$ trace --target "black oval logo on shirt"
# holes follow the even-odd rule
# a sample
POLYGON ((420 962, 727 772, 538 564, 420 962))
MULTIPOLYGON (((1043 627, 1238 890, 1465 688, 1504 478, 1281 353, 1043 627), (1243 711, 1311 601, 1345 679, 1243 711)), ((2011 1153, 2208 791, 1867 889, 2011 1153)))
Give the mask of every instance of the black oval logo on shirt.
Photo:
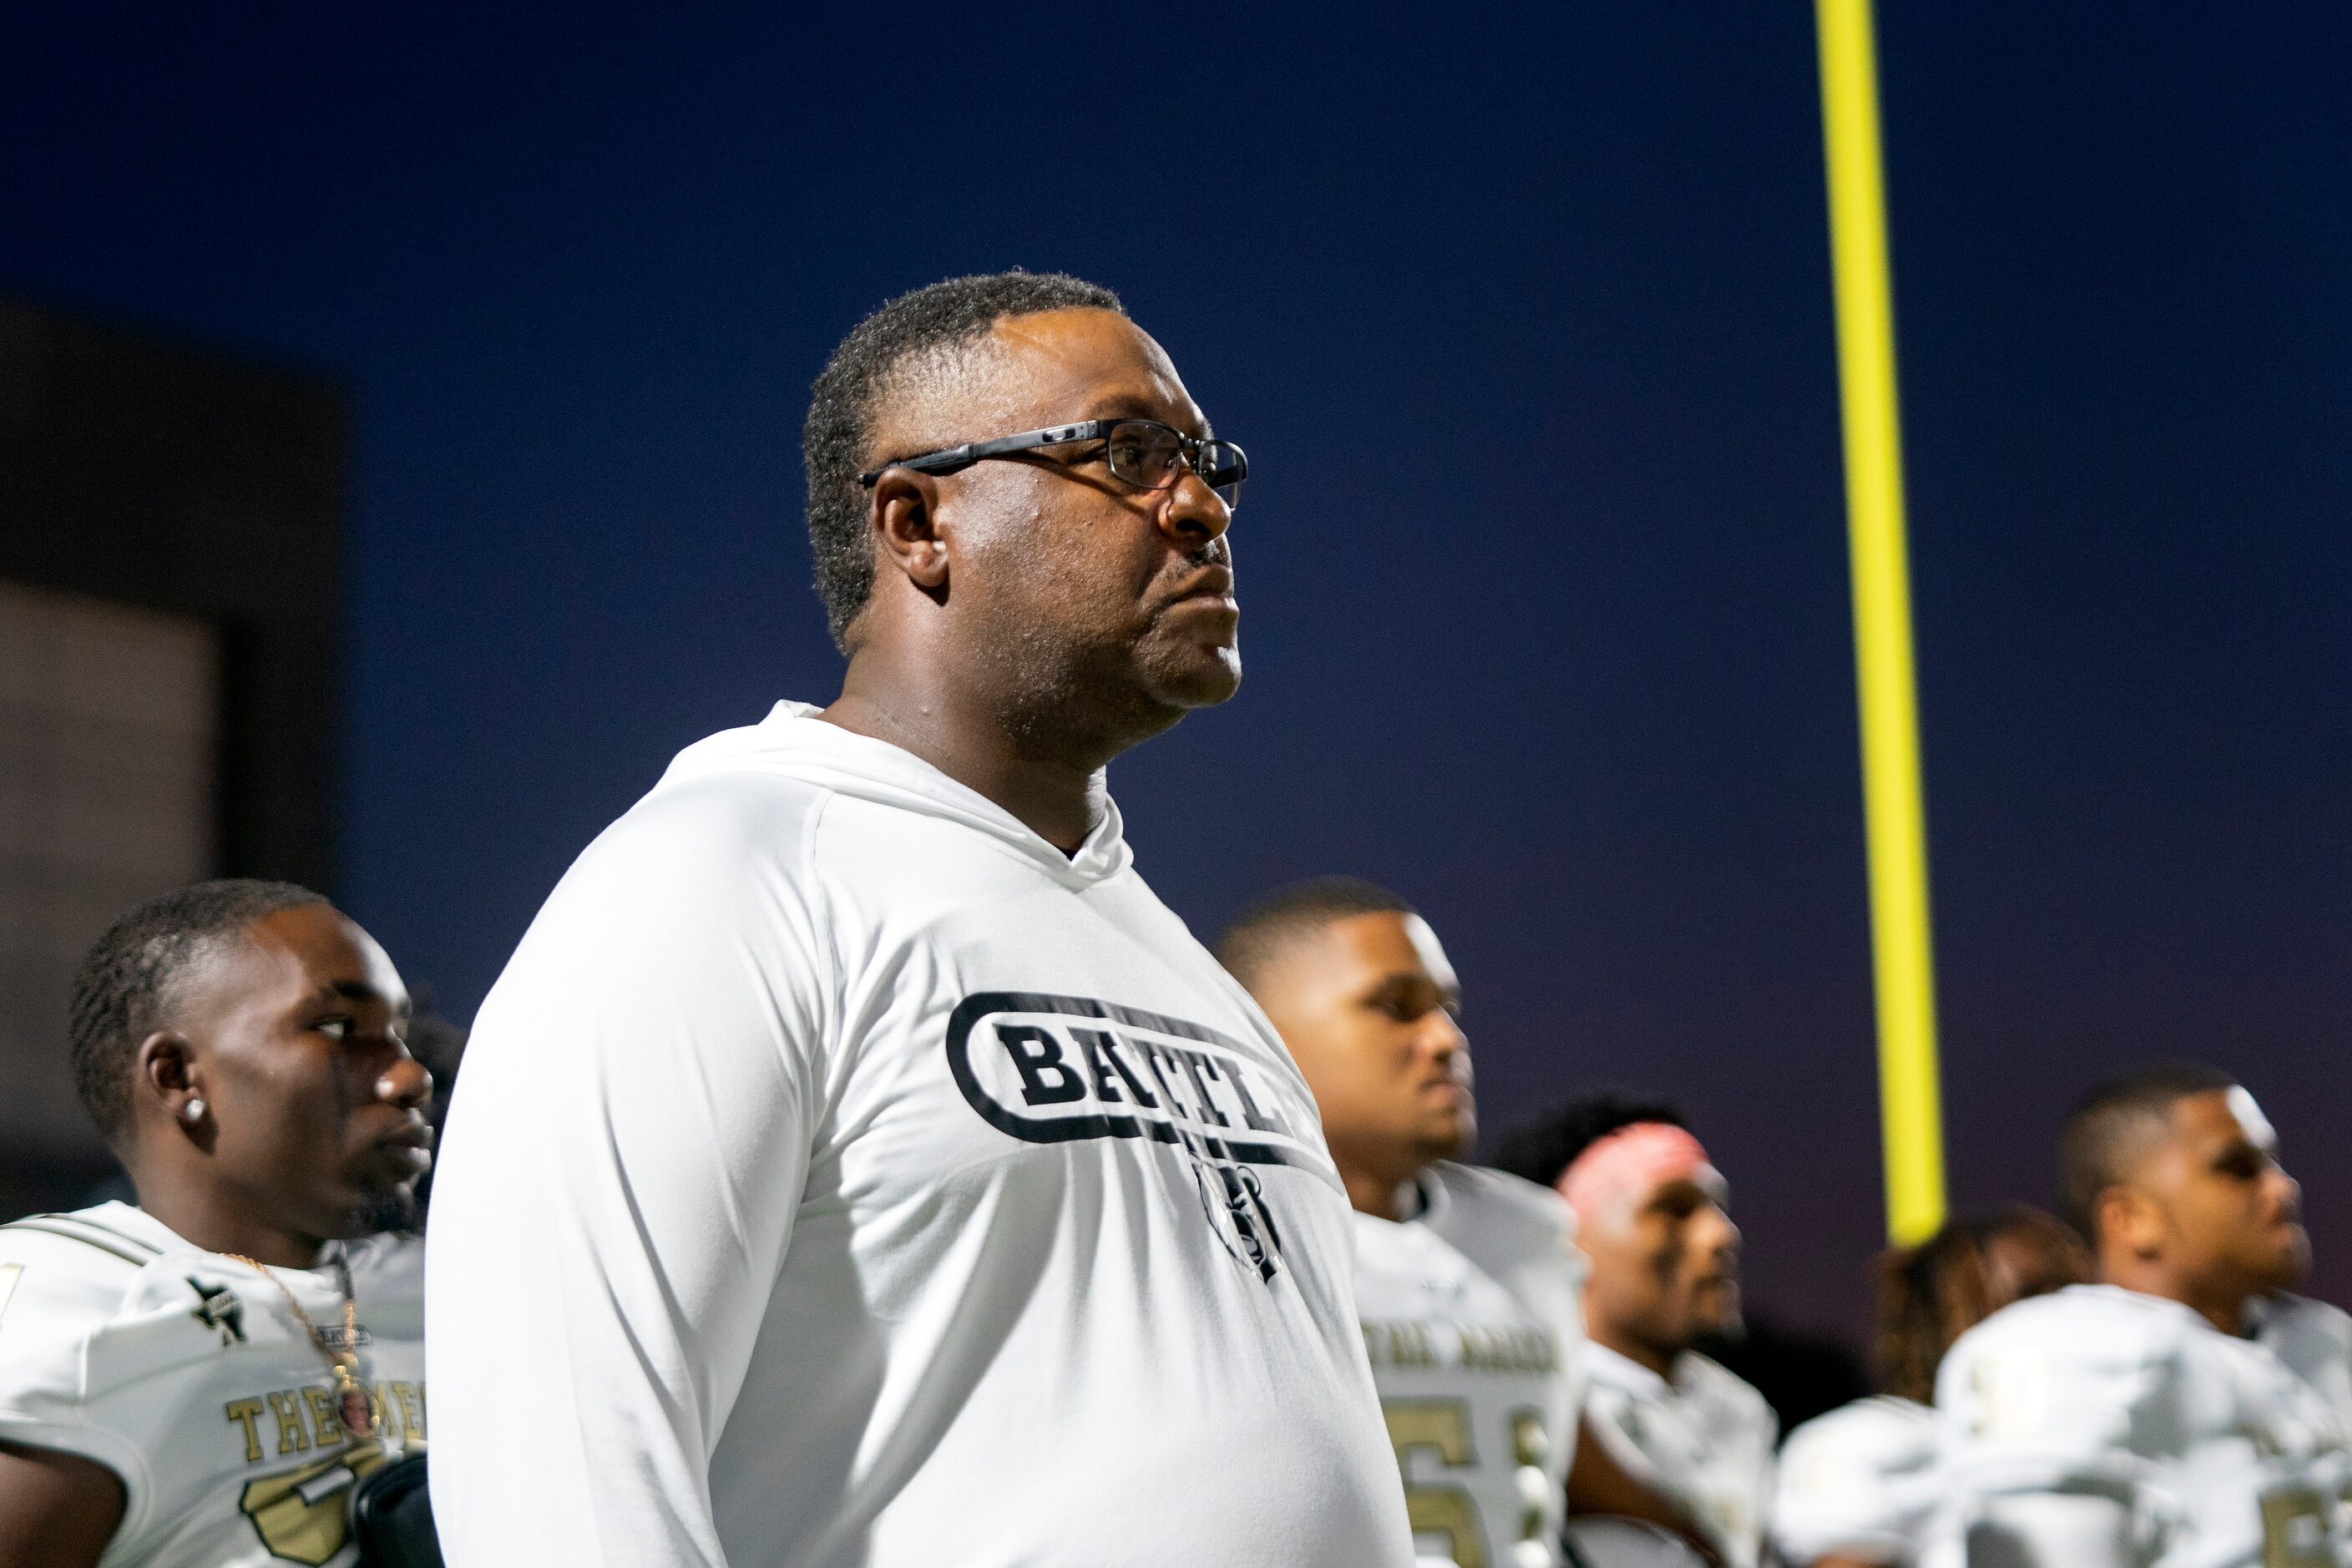
POLYGON ((1297 1164, 1306 1148, 1295 1129, 1297 1113, 1240 1044, 1204 1026, 1095 999, 1031 993, 978 993, 961 1003, 950 1016, 946 1042, 950 1071, 969 1104, 990 1123, 1017 1139, 1040 1143, 1103 1137, 1148 1138, 1169 1143, 1200 1142, 1244 1163, 1297 1164))
POLYGON ((951 1013, 945 1041, 950 1072, 968 1103, 990 1124, 1017 1139, 1038 1144, 1100 1138, 1147 1139, 1175 1146, 1188 1157, 1205 1212, 1229 1251, 1267 1279, 1276 1272, 1280 1241, 1254 1165, 1308 1163, 1311 1144, 1300 1137, 1300 1110, 1238 1042, 1202 1025, 1091 998, 993 991, 968 996, 951 1013))

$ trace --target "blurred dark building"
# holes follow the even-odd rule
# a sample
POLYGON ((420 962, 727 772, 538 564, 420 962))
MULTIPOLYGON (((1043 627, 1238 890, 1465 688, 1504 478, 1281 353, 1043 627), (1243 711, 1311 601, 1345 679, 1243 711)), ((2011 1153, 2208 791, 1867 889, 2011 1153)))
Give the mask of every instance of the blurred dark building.
POLYGON ((65 1048, 66 993, 78 959, 115 915, 151 894, 210 874, 275 877, 334 889, 346 408, 341 388, 315 374, 255 363, 0 298, 0 1216, 77 1202, 111 1166, 74 1094, 65 1048))

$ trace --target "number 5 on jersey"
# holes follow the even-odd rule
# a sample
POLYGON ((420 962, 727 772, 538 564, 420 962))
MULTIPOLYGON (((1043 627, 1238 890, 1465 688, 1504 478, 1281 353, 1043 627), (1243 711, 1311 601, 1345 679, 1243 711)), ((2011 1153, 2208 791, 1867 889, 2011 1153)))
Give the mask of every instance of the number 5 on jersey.
POLYGON ((1430 1452, 1447 1468, 1465 1468, 1476 1464, 1466 1399, 1393 1399, 1383 1404, 1383 1414, 1404 1481, 1409 1521, 1415 1535, 1442 1535, 1457 1568, 1490 1568, 1473 1497, 1462 1487, 1438 1483, 1416 1483, 1412 1475, 1415 1451, 1430 1452))

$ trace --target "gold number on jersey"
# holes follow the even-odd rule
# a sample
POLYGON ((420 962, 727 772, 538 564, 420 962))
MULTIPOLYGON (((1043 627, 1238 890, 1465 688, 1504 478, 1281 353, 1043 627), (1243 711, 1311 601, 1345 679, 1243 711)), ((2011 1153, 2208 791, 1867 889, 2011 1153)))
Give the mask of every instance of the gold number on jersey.
POLYGON ((2318 1492, 2304 1489, 2284 1489, 2262 1496, 2260 1502, 2263 1529, 2263 1568, 2332 1568, 2338 1562, 2331 1548, 2328 1503, 2318 1492))
POLYGON ((2040 1436, 2048 1418, 2053 1377, 2047 1355, 2034 1346, 2008 1346, 1997 1356, 1981 1357, 1968 1371, 1975 1405, 1971 1426, 1977 1435, 2018 1439, 2040 1436))
POLYGON ((1416 1449, 1430 1451, 1448 1468, 1462 1468, 1476 1464, 1466 1399, 1399 1399, 1384 1403, 1383 1414, 1404 1481, 1409 1521, 1413 1532, 1444 1535, 1452 1559, 1461 1568, 1487 1568, 1488 1559, 1475 1502, 1467 1490, 1455 1486, 1413 1482, 1412 1458, 1416 1449))

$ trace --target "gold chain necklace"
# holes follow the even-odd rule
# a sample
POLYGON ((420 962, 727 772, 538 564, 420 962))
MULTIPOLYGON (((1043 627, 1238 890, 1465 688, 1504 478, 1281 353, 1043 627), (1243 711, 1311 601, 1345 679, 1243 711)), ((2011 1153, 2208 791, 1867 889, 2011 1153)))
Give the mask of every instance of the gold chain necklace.
POLYGON ((347 1264, 337 1263, 342 1295, 343 1332, 341 1351, 331 1345, 290 1289, 258 1261, 240 1254, 223 1254, 254 1269, 277 1288, 319 1352, 328 1360, 335 1378, 339 1416, 349 1444, 373 1436, 375 1427, 369 1396, 358 1378, 356 1305, 347 1264))

